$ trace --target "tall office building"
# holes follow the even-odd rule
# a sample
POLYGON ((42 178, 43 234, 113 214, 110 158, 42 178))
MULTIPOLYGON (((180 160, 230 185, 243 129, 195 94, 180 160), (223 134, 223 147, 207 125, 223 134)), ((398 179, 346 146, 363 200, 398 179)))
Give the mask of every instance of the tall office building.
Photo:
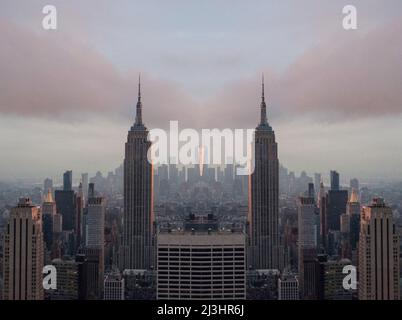
POLYGON ((153 199, 153 167, 147 158, 147 153, 152 143, 148 139, 148 131, 142 121, 142 107, 140 85, 140 81, 138 87, 138 99, 136 109, 136 117, 135 122, 128 133, 128 137, 125 146, 124 171, 124 218, 121 269, 150 269, 153 264, 153 209, 152 205, 153 199))
POLYGON ((307 197, 301 196, 298 200, 298 243, 300 249, 305 248, 317 248, 316 237, 317 232, 315 222, 315 202, 314 197, 307 197))
POLYGON ((102 299, 103 286, 104 282, 104 262, 103 249, 96 247, 85 247, 80 249, 78 254, 76 256, 76 262, 78 263, 79 277, 79 299, 88 300, 95 300, 102 299))
POLYGON ((325 209, 327 234, 329 230, 334 231, 340 231, 341 227, 340 224, 341 219, 341 215, 346 212, 346 205, 348 201, 348 190, 340 190, 339 179, 339 173, 335 171, 331 171, 331 188, 328 192, 326 196, 326 207, 325 209))
POLYGON ((319 191, 321 180, 322 180, 321 173, 315 173, 314 176, 314 186, 316 194, 315 196, 317 196, 319 191))
POLYGON ((63 178, 63 190, 68 191, 72 190, 72 171, 70 170, 65 172, 64 171, 63 178))
POLYGON ((327 200, 324 186, 323 181, 321 181, 319 190, 318 195, 318 206, 320 218, 320 248, 326 248, 327 244, 327 235, 328 229, 327 231, 326 202, 327 200))
POLYGON ((88 197, 88 185, 89 181, 88 177, 88 173, 82 173, 81 178, 82 187, 84 199, 84 204, 87 201, 88 197))
POLYGON ((66 171, 63 175, 63 190, 55 190, 55 199, 56 203, 57 211, 62 215, 63 231, 71 231, 75 229, 76 213, 76 197, 75 193, 72 189, 72 171, 66 171))
POLYGON ((248 264, 252 269, 277 269, 279 264, 278 206, 279 200, 279 172, 278 147, 275 138, 275 134, 267 120, 266 106, 264 92, 264 80, 262 86, 261 116, 261 120, 255 132, 255 165, 254 172, 250 175, 249 189, 249 215, 248 219, 249 227, 249 235, 250 241, 249 245, 248 264))
POLYGON ((398 300, 400 295, 399 290, 399 278, 400 274, 399 265, 399 236, 394 223, 392 209, 386 206, 383 199, 375 198, 369 206, 362 208, 361 218, 359 248, 359 300, 398 300))
POLYGON ((202 225, 193 224, 191 230, 172 230, 160 232, 157 237, 157 299, 184 300, 222 300, 226 299, 235 300, 246 298, 246 261, 245 246, 246 240, 245 235, 242 231, 218 230, 211 228, 209 222, 205 222, 206 231, 202 225))
POLYGON ((3 299, 8 300, 42 300, 44 296, 42 281, 43 277, 42 273, 44 254, 44 250, 41 213, 39 208, 33 205, 29 198, 21 198, 17 206, 11 209, 9 219, 4 238, 4 286, 3 299))
POLYGON ((347 204, 346 213, 348 217, 349 227, 348 225, 350 247, 352 251, 357 250, 358 240, 359 242, 360 224, 360 216, 361 206, 359 201, 357 189, 352 189, 350 197, 347 204))
POLYGON ((331 190, 339 190, 340 188, 339 173, 336 171, 331 171, 330 174, 331 190))
POLYGON ((47 193, 44 199, 42 206, 43 231, 45 244, 46 244, 46 248, 47 250, 51 250, 53 242, 53 222, 54 216, 56 213, 56 204, 53 200, 51 189, 48 189, 47 193))
POLYGON ((80 247, 82 243, 83 233, 84 232, 83 227, 83 220, 84 210, 85 204, 84 206, 85 201, 82 183, 82 181, 79 185, 79 189, 77 194, 76 195, 75 207, 76 211, 75 217, 74 226, 76 241, 76 248, 80 247))
POLYGON ((313 192, 312 196, 305 197, 303 196, 299 197, 298 202, 298 263, 299 279, 300 291, 303 297, 310 298, 312 295, 309 289, 309 281, 312 279, 308 269, 310 261, 315 258, 317 250, 317 231, 314 194, 313 192))
POLYGON ((104 239, 105 217, 105 198, 101 197, 89 197, 88 200, 85 229, 86 234, 85 239, 85 246, 87 247, 104 249, 104 239))

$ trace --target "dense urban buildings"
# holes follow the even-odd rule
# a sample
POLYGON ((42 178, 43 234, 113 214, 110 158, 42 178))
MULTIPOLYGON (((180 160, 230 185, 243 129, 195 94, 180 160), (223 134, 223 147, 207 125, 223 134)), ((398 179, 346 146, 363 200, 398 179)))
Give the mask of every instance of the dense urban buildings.
POLYGON ((147 154, 151 143, 148 139, 148 129, 143 125, 141 93, 139 83, 135 122, 128 133, 123 164, 105 175, 94 169, 95 174, 75 174, 70 170, 29 187, 20 185, 0 187, 0 298, 10 300, 153 300, 158 299, 181 300, 300 300, 393 300, 401 298, 401 270, 400 252, 402 228, 402 184, 371 184, 363 180, 344 178, 344 173, 333 170, 325 174, 316 172, 311 176, 305 171, 297 173, 279 164, 278 147, 274 131, 268 122, 263 82, 260 112, 260 122, 255 131, 255 171, 249 176, 236 175, 237 163, 215 166, 206 164, 186 166, 172 164, 154 166, 148 161, 147 154), (43 265, 53 265, 57 271, 57 289, 43 289, 43 265), (357 270, 348 276, 345 270, 357 270))

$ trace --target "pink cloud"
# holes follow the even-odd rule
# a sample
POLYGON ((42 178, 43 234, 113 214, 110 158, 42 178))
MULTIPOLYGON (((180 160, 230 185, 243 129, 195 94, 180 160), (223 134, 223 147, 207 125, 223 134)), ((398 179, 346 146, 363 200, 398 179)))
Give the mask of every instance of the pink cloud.
MULTIPOLYGON (((88 114, 111 117, 133 117, 137 96, 137 87, 138 71, 130 70, 124 73, 119 71, 111 62, 92 47, 83 41, 75 41, 58 32, 48 32, 38 33, 18 27, 9 21, 2 21, 0 25, 0 39, 2 46, 0 53, 0 113, 20 116, 68 119, 77 119, 88 114)), ((163 125, 172 113, 175 120, 191 115, 192 111, 189 106, 194 104, 175 83, 154 78, 143 73, 144 119, 154 125, 163 125)))
MULTIPOLYGON (((348 32, 344 31, 308 50, 282 73, 276 74, 270 71, 265 72, 266 84, 266 92, 270 117, 295 118, 302 116, 315 118, 326 121, 352 120, 361 118, 396 115, 402 113, 402 42, 400 38, 402 31, 402 22, 392 22, 387 25, 363 35, 358 32, 348 32)), ((211 100, 207 108, 212 119, 218 119, 230 115, 234 125, 253 126, 258 120, 258 111, 260 99, 260 75, 253 78, 242 79, 225 86, 217 96, 211 100)))

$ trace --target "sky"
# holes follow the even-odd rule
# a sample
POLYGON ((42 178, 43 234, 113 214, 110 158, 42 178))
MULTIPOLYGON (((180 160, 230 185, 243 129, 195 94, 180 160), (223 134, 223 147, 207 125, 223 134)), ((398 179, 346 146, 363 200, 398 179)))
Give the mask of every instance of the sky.
POLYGON ((127 132, 134 120, 138 75, 141 71, 144 121, 148 128, 167 128, 170 120, 178 120, 180 128, 255 128, 259 118, 260 89, 261 73, 265 75, 268 120, 275 131, 281 163, 297 173, 305 169, 309 174, 337 169, 344 181, 355 176, 364 182, 375 179, 397 180, 402 178, 402 4, 399 0, 363 0, 359 1, 323 0, 246 1, 236 0, 103 1, 99 0, 40 1, 2 0, 0 6, 0 180, 32 179, 40 181, 47 176, 59 181, 65 170, 72 169, 77 179, 81 172, 111 171, 122 163, 127 132), (44 30, 42 26, 42 8, 49 3, 57 8, 57 30, 44 30), (342 9, 347 3, 357 7, 357 30, 344 30, 342 9))

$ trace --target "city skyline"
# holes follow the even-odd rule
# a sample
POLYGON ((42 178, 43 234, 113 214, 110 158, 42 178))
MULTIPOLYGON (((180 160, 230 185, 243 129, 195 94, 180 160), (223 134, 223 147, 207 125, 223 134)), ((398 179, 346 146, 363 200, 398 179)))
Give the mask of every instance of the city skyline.
POLYGON ((133 114, 137 76, 140 70, 143 76, 143 94, 147 105, 144 116, 149 128, 165 128, 170 120, 178 120, 182 128, 253 128, 259 114, 253 108, 258 102, 260 73, 265 73, 271 120, 276 129, 281 163, 292 171, 327 172, 335 168, 347 179, 357 177, 361 180, 395 180, 402 176, 401 147, 402 96, 397 84, 401 82, 402 66, 399 58, 402 53, 401 41, 393 41, 402 30, 401 19, 402 3, 390 0, 384 4, 373 1, 354 1, 358 11, 358 30, 346 31, 342 29, 342 1, 333 1, 324 3, 312 0, 297 4, 255 1, 255 6, 235 1, 228 12, 224 2, 217 4, 211 0, 201 4, 173 1, 167 6, 161 2, 151 3, 120 1, 118 7, 106 2, 57 2, 59 27, 54 31, 44 31, 41 26, 43 1, 31 1, 21 12, 13 0, 0 3, 0 27, 4 50, 0 54, 0 84, 4 90, 0 96, 0 147, 3 151, 0 163, 0 180, 14 180, 23 178, 39 181, 48 176, 55 177, 69 167, 75 172, 109 171, 121 165, 124 151, 121 146, 133 114), (375 144, 377 152, 368 152, 375 144), (24 145, 24 150, 14 146, 24 145), (183 14, 176 14, 178 7, 183 14))

